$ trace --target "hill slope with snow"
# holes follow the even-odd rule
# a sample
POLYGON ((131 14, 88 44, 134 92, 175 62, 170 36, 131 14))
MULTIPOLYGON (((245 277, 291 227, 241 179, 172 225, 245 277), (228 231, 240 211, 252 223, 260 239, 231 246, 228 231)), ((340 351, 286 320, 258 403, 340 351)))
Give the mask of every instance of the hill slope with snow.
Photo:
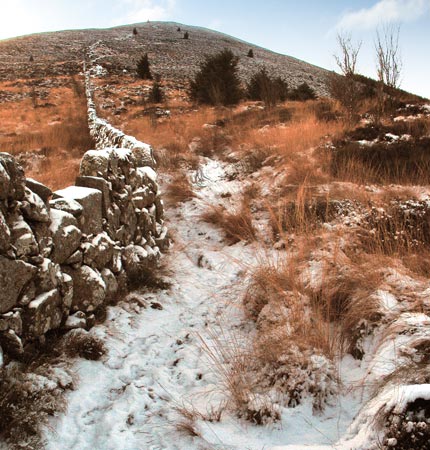
POLYGON ((276 53, 212 30, 169 22, 148 22, 105 29, 94 29, 63 31, 37 34, 0 41, 0 80, 12 80, 18 78, 33 78, 74 73, 78 73, 82 67, 81 62, 91 46, 92 56, 111 73, 121 73, 125 70, 134 72, 136 62, 144 53, 148 53, 153 71, 165 78, 174 80, 180 83, 185 82, 196 71, 205 54, 212 54, 229 47, 240 59, 239 64, 241 78, 246 80, 263 65, 273 74, 282 77, 293 87, 305 81, 319 93, 325 93, 328 71, 292 57, 276 53), (249 49, 253 49, 254 59, 247 56, 249 49), (184 32, 188 32, 189 38, 184 40, 184 32), (137 35, 133 34, 133 28, 137 29, 137 35))

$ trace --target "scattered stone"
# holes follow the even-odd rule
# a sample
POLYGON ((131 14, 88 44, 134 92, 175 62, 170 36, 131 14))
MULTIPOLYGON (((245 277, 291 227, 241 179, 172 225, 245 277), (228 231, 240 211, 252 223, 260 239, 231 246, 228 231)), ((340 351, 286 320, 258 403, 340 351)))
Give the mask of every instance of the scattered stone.
POLYGON ((69 316, 63 326, 64 330, 81 329, 85 329, 87 326, 87 322, 85 313, 81 311, 77 311, 77 312, 69 316))

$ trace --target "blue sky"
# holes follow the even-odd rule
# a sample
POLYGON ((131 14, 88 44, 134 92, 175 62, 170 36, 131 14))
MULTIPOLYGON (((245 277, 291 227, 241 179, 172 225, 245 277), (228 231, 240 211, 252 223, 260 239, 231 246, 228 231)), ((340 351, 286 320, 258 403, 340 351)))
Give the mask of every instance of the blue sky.
POLYGON ((0 38, 4 38, 37 32, 76 28, 106 27, 149 20, 169 20, 212 28, 275 51, 293 56, 329 69, 335 69, 333 54, 336 50, 336 33, 340 30, 351 33, 353 39, 364 41, 359 57, 359 72, 375 77, 374 38, 376 28, 386 22, 400 23, 400 39, 403 64, 402 87, 430 98, 430 60, 428 56, 430 45, 430 0, 357 0, 345 1, 323 0, 305 0, 301 1, 281 0, 249 1, 235 0, 73 0, 0 0, 0 38))

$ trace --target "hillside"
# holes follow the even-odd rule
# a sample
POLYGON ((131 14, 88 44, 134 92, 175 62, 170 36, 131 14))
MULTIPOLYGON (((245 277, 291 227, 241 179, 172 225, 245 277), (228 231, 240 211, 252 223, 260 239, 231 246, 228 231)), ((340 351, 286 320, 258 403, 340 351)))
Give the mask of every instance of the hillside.
POLYGON ((271 73, 284 77, 293 87, 305 81, 320 94, 325 93, 325 82, 327 71, 289 56, 281 55, 227 35, 207 29, 168 22, 149 22, 106 29, 75 30, 36 34, 0 41, 0 81, 22 78, 33 78, 72 74, 81 71, 83 57, 90 50, 90 55, 111 73, 121 73, 125 70, 134 71, 136 61, 144 53, 148 53, 154 72, 160 74, 163 78, 184 82, 194 73, 205 54, 212 54, 227 47, 240 57, 240 74, 245 80, 262 65, 266 66, 271 73), (246 57, 249 49, 253 50, 255 58, 246 57), (133 27, 137 27, 138 35, 133 35, 133 27), (189 34, 189 39, 183 39, 186 30, 189 34), (29 61, 31 55, 35 61, 29 61))

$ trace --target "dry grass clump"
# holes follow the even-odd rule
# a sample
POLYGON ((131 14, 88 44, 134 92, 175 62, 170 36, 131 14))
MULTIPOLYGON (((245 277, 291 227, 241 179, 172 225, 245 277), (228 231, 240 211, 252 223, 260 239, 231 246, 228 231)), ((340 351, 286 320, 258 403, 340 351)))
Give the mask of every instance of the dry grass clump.
POLYGON ((250 242, 256 240, 256 231, 252 221, 252 214, 248 203, 244 201, 237 210, 233 207, 230 209, 220 205, 216 206, 209 206, 208 210, 202 214, 201 219, 206 222, 213 224, 222 229, 228 242, 232 245, 240 241, 250 242))
POLYGON ((337 179, 355 182, 359 184, 365 183, 388 184, 392 183, 422 185, 427 184, 430 176, 430 153, 428 149, 430 145, 430 138, 423 138, 418 140, 400 141, 393 143, 382 142, 368 146, 364 146, 354 142, 349 142, 342 146, 332 150, 330 157, 330 174, 337 179))
POLYGON ((185 148, 176 142, 171 142, 162 147, 158 148, 155 153, 156 160, 159 168, 168 172, 186 169, 192 169, 197 170, 199 163, 198 157, 187 148, 185 148))
POLYGON ((107 350, 102 340, 96 336, 83 330, 70 331, 65 337, 63 344, 66 355, 70 357, 80 357, 89 360, 98 360, 106 354, 107 350))
POLYGON ((360 203, 354 200, 343 199, 337 200, 330 198, 330 192, 324 195, 315 192, 315 187, 304 183, 300 185, 290 185, 288 191, 285 187, 272 201, 275 206, 269 206, 270 224, 275 239, 278 239, 288 233, 307 235, 311 234, 325 223, 329 223, 337 218, 350 215, 353 212, 360 209, 360 203))
POLYGON ((251 174, 257 171, 267 164, 270 157, 275 153, 273 148, 265 146, 262 146, 250 149, 241 152, 240 157, 239 165, 242 173, 247 174, 251 174))
POLYGON ((175 207, 182 203, 190 200, 195 197, 195 193, 192 188, 192 186, 188 177, 185 173, 180 172, 174 175, 170 182, 166 186, 163 197, 168 207, 175 207))
POLYGON ((380 253, 388 255, 405 255, 419 253, 427 247, 430 243, 430 206, 428 201, 417 201, 411 200, 402 202, 398 201, 393 201, 385 207, 373 207, 363 219, 363 231, 361 235, 361 240, 364 250, 370 253, 380 253))

